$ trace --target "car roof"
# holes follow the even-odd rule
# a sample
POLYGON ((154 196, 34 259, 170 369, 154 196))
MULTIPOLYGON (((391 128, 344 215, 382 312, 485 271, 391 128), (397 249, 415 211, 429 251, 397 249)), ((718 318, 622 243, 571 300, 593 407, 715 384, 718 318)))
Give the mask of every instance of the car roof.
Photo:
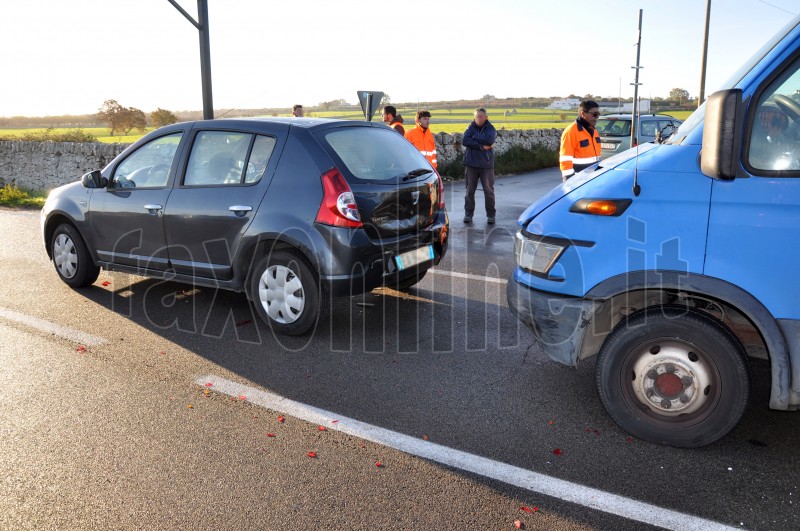
POLYGON ((192 125, 225 126, 240 128, 256 127, 260 124, 278 124, 309 129, 320 126, 334 124, 358 126, 387 127, 383 123, 352 120, 316 118, 278 117, 266 117, 262 118, 231 118, 225 119, 203 120, 191 122, 192 125))
MULTIPOLYGON (((607 119, 629 119, 633 118, 631 114, 605 114, 600 117, 600 119, 606 118, 607 119)), ((641 114, 639 119, 652 118, 662 118, 677 119, 672 116, 664 114, 641 114)))

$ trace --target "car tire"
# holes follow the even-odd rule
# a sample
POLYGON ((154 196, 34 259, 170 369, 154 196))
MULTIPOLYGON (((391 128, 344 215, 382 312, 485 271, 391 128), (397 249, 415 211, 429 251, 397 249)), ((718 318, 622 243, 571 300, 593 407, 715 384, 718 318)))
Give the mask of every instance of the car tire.
POLYGON ((50 241, 50 251, 55 268, 62 281, 74 288, 86 287, 94 283, 99 275, 100 269, 94 262, 81 235, 72 225, 65 223, 58 226, 54 232, 50 241))
POLYGON ((637 438, 677 447, 694 448, 714 443, 732 430, 745 414, 750 392, 750 369, 744 350, 737 338, 723 325, 704 314, 684 308, 662 307, 639 312, 626 319, 613 330, 602 346, 596 365, 596 384, 599 396, 607 412, 618 425, 637 438))
POLYGON ((318 281, 316 276, 305 260, 295 253, 286 251, 275 251, 264 257, 258 262, 250 278, 250 295, 261 318, 278 334, 296 336, 306 333, 327 315, 328 300, 327 291, 318 281))
POLYGON ((399 291, 405 291, 418 283, 426 276, 427 270, 420 272, 415 274, 411 276, 394 282, 387 286, 399 291))

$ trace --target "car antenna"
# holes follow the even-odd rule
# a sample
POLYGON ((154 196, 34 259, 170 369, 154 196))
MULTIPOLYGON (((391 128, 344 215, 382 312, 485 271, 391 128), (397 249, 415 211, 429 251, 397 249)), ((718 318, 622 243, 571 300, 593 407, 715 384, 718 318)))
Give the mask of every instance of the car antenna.
POLYGON ((637 198, 641 192, 641 188, 638 183, 638 168, 639 144, 636 138, 638 133, 639 123, 638 86, 642 84, 639 81, 639 71, 642 67, 640 65, 641 32, 642 26, 642 16, 643 10, 639 8, 639 19, 636 48, 637 48, 636 59, 636 66, 632 67, 635 71, 635 80, 632 84, 634 87, 633 110, 631 133, 631 142, 635 144, 636 151, 634 177, 633 193, 637 198))

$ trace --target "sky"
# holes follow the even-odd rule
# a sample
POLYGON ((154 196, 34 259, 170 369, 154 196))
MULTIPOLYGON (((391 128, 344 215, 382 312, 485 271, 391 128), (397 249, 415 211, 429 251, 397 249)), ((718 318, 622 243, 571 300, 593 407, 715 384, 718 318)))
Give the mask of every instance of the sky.
MULTIPOLYGON (((706 0, 458 0, 454 2, 439 0, 208 0, 214 108, 218 111, 233 108, 272 108, 342 99, 356 104, 358 90, 378 90, 389 94, 393 103, 481 98, 485 93, 501 98, 599 95, 605 97, 632 97, 639 9, 643 10, 640 83, 640 97, 666 97, 672 88, 685 88, 694 98, 699 92, 706 0)), ((198 31, 166 0, 0 0, 0 117, 95 113, 107 98, 149 113, 159 107, 174 111, 202 110, 198 31)), ((800 11, 797 0, 712 0, 706 88, 706 96, 719 88, 736 69, 800 11)), ((178 0, 185 10, 196 18, 196 0, 178 0)))

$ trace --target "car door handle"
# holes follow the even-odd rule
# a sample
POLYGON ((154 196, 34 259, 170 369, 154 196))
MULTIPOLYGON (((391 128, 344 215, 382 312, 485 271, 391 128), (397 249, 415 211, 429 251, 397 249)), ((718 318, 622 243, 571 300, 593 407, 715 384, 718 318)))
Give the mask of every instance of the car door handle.
POLYGON ((229 211, 230 211, 234 212, 237 216, 244 216, 246 212, 252 211, 252 207, 251 206, 243 205, 234 205, 229 207, 229 211))
POLYGON ((150 214, 160 215, 162 214, 161 210, 163 209, 163 206, 158 204, 146 204, 143 208, 147 209, 150 214))

